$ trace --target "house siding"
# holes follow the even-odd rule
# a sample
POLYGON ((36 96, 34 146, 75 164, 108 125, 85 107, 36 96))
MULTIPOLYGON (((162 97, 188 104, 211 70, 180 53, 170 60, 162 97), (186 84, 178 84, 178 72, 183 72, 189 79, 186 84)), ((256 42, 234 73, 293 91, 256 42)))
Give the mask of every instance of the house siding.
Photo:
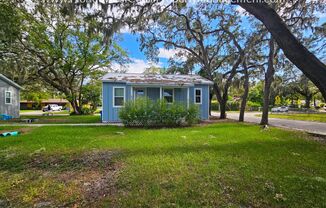
POLYGON ((160 88, 156 87, 158 88, 154 88, 154 87, 152 88, 147 88, 147 92, 146 92, 148 97, 152 100, 155 101, 159 99, 160 99, 160 88))
POLYGON ((15 118, 19 118, 20 100, 20 90, 6 82, 1 79, 0 80, 0 114, 5 114, 13 116, 15 118), (5 92, 7 91, 11 91, 12 93, 12 104, 5 104, 5 92))
MULTIPOLYGON (((103 82, 103 103, 102 122, 120 122, 119 115, 119 111, 122 107, 113 107, 113 87, 125 87, 125 101, 133 99, 133 87, 127 84, 119 83, 103 82)), ((203 120, 209 119, 209 85, 201 84, 203 85, 196 85, 193 87, 189 87, 189 104, 194 104, 194 91, 196 87, 202 89, 202 104, 195 104, 199 106, 199 117, 203 120)), ((187 88, 174 88, 174 102, 180 102, 184 103, 186 108, 187 102, 188 92, 187 88)), ((156 100, 160 98, 160 92, 159 87, 147 87, 146 90, 146 96, 153 100, 156 100)), ((164 88, 166 87, 161 87, 164 88)))
POLYGON ((174 91, 174 101, 180 103, 185 103, 183 104, 187 105, 187 88, 175 88, 174 91))

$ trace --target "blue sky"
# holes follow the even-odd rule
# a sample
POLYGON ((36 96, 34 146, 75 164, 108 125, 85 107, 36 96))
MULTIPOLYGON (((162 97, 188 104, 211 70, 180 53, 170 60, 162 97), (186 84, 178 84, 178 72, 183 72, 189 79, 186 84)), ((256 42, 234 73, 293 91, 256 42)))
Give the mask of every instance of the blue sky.
MULTIPOLYGON (((137 40, 139 35, 137 34, 132 34, 127 30, 122 30, 121 33, 121 39, 119 43, 122 48, 127 51, 130 59, 131 59, 132 63, 126 65, 128 72, 135 73, 141 73, 148 67, 152 65, 162 67, 167 67, 168 65, 168 59, 173 56, 176 52, 176 50, 168 50, 163 48, 163 47, 159 49, 159 56, 158 54, 159 62, 157 63, 152 63, 147 60, 146 57, 139 47, 140 46, 138 40, 137 40)), ((319 19, 319 24, 325 23, 326 21, 326 14, 319 14, 320 20, 319 19)))
POLYGON ((140 73, 142 73, 147 67, 151 66, 155 66, 164 67, 168 66, 168 59, 173 56, 176 51, 174 50, 168 50, 163 48, 163 47, 159 49, 159 62, 157 63, 153 63, 147 60, 146 56, 145 55, 140 49, 140 45, 137 39, 138 39, 139 35, 137 34, 132 34, 130 33, 126 30, 121 33, 121 39, 119 43, 119 44, 128 54, 132 62, 125 67, 127 67, 129 72, 140 73))

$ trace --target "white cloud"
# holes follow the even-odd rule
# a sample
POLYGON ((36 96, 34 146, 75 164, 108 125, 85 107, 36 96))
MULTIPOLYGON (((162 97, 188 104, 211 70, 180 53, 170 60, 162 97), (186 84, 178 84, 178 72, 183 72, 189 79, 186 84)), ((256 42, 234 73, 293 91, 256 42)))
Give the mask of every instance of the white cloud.
POLYGON ((132 32, 129 26, 125 25, 127 26, 122 26, 124 27, 120 28, 119 32, 122 33, 131 33, 132 32))
MULTIPOLYGON (((159 48, 159 52, 158 57, 161 58, 167 58, 165 59, 175 58, 175 57, 178 53, 184 51, 181 49, 171 49, 159 48)), ((187 59, 183 56, 179 57, 177 57, 183 60, 187 59)))
POLYGON ((131 58, 132 63, 127 64, 124 66, 122 66, 118 64, 114 64, 111 66, 113 70, 120 71, 124 71, 124 70, 129 73, 142 73, 146 70, 145 69, 151 66, 160 67, 162 67, 162 63, 155 63, 149 62, 145 60, 133 58, 131 58))
POLYGON ((316 12, 316 16, 319 18, 325 18, 326 17, 326 13, 318 12, 316 12))

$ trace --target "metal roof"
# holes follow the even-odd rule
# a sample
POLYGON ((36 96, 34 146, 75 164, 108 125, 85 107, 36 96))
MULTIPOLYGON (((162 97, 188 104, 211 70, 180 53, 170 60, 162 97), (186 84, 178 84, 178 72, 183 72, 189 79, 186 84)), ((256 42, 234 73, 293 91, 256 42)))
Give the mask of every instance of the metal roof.
POLYGON ((22 87, 8 78, 1 74, 0 75, 0 79, 1 79, 11 85, 17 88, 22 89, 22 87))
POLYGON ((142 85, 151 85, 174 86, 192 86, 195 84, 204 84, 211 85, 214 83, 213 82, 209 80, 198 75, 189 75, 167 74, 148 74, 126 73, 107 73, 102 79, 103 82, 111 82, 131 84, 142 85))

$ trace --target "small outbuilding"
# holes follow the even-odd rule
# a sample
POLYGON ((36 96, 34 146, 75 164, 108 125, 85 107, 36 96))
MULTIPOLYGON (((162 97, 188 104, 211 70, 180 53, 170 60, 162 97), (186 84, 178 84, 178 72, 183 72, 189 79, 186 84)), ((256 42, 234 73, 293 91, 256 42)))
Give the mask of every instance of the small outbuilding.
POLYGON ((19 117, 20 105, 20 91, 22 87, 8 78, 1 74, 0 75, 0 114, 4 114, 12 116, 13 118, 17 118, 19 117))
POLYGON ((209 89, 213 82, 198 75, 179 75, 169 74, 165 75, 155 74, 116 73, 107 73, 102 79, 102 94, 103 98, 102 122, 120 122, 119 113, 119 109, 123 108, 125 102, 140 97, 147 97, 152 100, 164 99, 167 103, 171 103, 175 102, 184 103, 186 108, 191 104, 195 104, 199 106, 200 113, 199 117, 203 120, 209 119, 209 89))

